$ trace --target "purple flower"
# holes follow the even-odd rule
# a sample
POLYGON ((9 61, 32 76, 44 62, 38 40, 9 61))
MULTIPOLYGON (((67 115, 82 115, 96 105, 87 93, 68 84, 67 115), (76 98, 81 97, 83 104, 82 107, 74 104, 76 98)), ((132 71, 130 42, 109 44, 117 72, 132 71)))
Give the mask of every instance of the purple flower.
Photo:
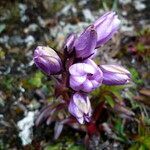
POLYGON ((56 74, 60 72, 62 68, 62 63, 60 58, 55 51, 51 48, 49 47, 39 46, 35 49, 34 54, 34 58, 33 58, 35 63, 37 67, 47 74, 47 75, 56 74))
POLYGON ((120 19, 119 21, 118 17, 115 12, 108 12, 104 14, 104 15, 94 22, 94 26, 96 30, 97 34, 97 42, 96 47, 98 47, 105 43, 110 39, 111 39, 115 32, 119 29, 120 25, 120 19))
POLYGON ((76 35, 72 33, 72 34, 69 35, 66 40, 64 48, 66 48, 68 53, 71 53, 73 50, 74 46, 74 42, 76 38, 76 35))
POLYGON ((93 25, 91 26, 89 26, 75 41, 74 45, 76 53, 76 57, 79 58, 87 58, 93 54, 94 54, 94 50, 96 46, 97 38, 97 34, 93 25))
POLYGON ((128 83, 129 83, 130 79, 130 72, 124 68, 120 66, 116 65, 101 65, 100 67, 103 73, 103 84, 110 85, 122 85, 128 83))
POLYGON ((73 90, 77 91, 90 92, 100 86, 102 82, 103 78, 103 74, 99 67, 90 59, 88 59, 82 63, 78 63, 74 64, 69 68, 70 76, 70 86, 73 90))
POLYGON ((68 109, 71 114, 75 117, 76 117, 76 118, 80 124, 83 124, 85 121, 88 122, 90 121, 90 118, 92 114, 92 111, 90 101, 87 95, 79 93, 75 93, 72 98, 69 105, 68 109))

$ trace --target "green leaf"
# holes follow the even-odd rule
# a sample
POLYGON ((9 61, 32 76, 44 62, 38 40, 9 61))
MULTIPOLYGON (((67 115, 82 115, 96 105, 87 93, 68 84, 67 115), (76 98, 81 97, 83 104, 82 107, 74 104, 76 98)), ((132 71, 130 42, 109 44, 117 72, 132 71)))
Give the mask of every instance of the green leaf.
POLYGON ((132 80, 137 84, 142 84, 143 82, 143 80, 141 80, 139 74, 136 69, 132 68, 129 68, 130 73, 131 71, 132 76, 132 80))
POLYGON ((108 104, 113 108, 115 104, 114 100, 112 99, 113 98, 107 95, 105 97, 108 104))
POLYGON ((117 99, 121 101, 122 101, 122 98, 119 92, 117 91, 113 91, 111 92, 115 95, 113 96, 116 96, 117 99))
POLYGON ((115 127, 115 130, 118 136, 117 139, 118 140, 123 142, 128 141, 127 135, 126 135, 124 131, 124 127, 121 119, 117 118, 119 119, 116 119, 114 129, 115 127))

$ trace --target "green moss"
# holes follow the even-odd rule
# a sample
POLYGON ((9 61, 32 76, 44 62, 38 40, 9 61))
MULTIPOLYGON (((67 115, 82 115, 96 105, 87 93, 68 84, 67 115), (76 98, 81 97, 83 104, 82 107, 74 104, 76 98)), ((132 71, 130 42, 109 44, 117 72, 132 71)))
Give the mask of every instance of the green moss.
POLYGON ((8 75, 4 77, 3 77, 1 81, 2 81, 1 83, 1 87, 2 85, 3 89, 7 90, 11 90, 9 91, 13 90, 14 87, 13 84, 15 82, 13 77, 8 75))
POLYGON ((44 77, 44 75, 41 71, 37 71, 36 73, 26 79, 22 81, 23 83, 23 85, 24 87, 29 89, 34 88, 39 88, 43 85, 43 81, 42 81, 44 77))
POLYGON ((39 87, 42 85, 42 79, 44 75, 40 72, 38 72, 34 74, 34 76, 29 79, 28 82, 30 85, 38 88, 39 87))

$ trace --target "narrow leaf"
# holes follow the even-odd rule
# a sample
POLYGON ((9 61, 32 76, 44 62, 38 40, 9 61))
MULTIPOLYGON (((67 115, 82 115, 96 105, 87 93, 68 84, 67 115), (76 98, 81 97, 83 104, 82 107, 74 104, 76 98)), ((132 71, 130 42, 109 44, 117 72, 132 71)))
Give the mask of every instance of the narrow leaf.
POLYGON ((55 123, 54 132, 54 138, 55 140, 58 139, 58 138, 60 135, 62 131, 64 125, 62 123, 58 122, 55 123))

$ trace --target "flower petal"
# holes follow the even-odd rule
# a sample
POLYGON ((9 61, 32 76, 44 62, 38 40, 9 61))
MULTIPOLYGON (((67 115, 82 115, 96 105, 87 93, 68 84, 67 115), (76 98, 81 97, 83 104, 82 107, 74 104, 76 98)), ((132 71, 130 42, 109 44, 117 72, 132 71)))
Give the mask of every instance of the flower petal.
POLYGON ((91 83, 92 82, 87 79, 82 85, 82 89, 81 87, 82 91, 87 92, 91 92, 93 89, 94 91, 93 84, 91 83))
POLYGON ((93 25, 91 26, 90 26, 79 36, 80 37, 76 39, 74 46, 75 46, 76 54, 77 58, 85 58, 91 56, 91 54, 95 53, 94 52, 95 46, 96 48, 97 38, 97 34, 95 30, 93 25))

